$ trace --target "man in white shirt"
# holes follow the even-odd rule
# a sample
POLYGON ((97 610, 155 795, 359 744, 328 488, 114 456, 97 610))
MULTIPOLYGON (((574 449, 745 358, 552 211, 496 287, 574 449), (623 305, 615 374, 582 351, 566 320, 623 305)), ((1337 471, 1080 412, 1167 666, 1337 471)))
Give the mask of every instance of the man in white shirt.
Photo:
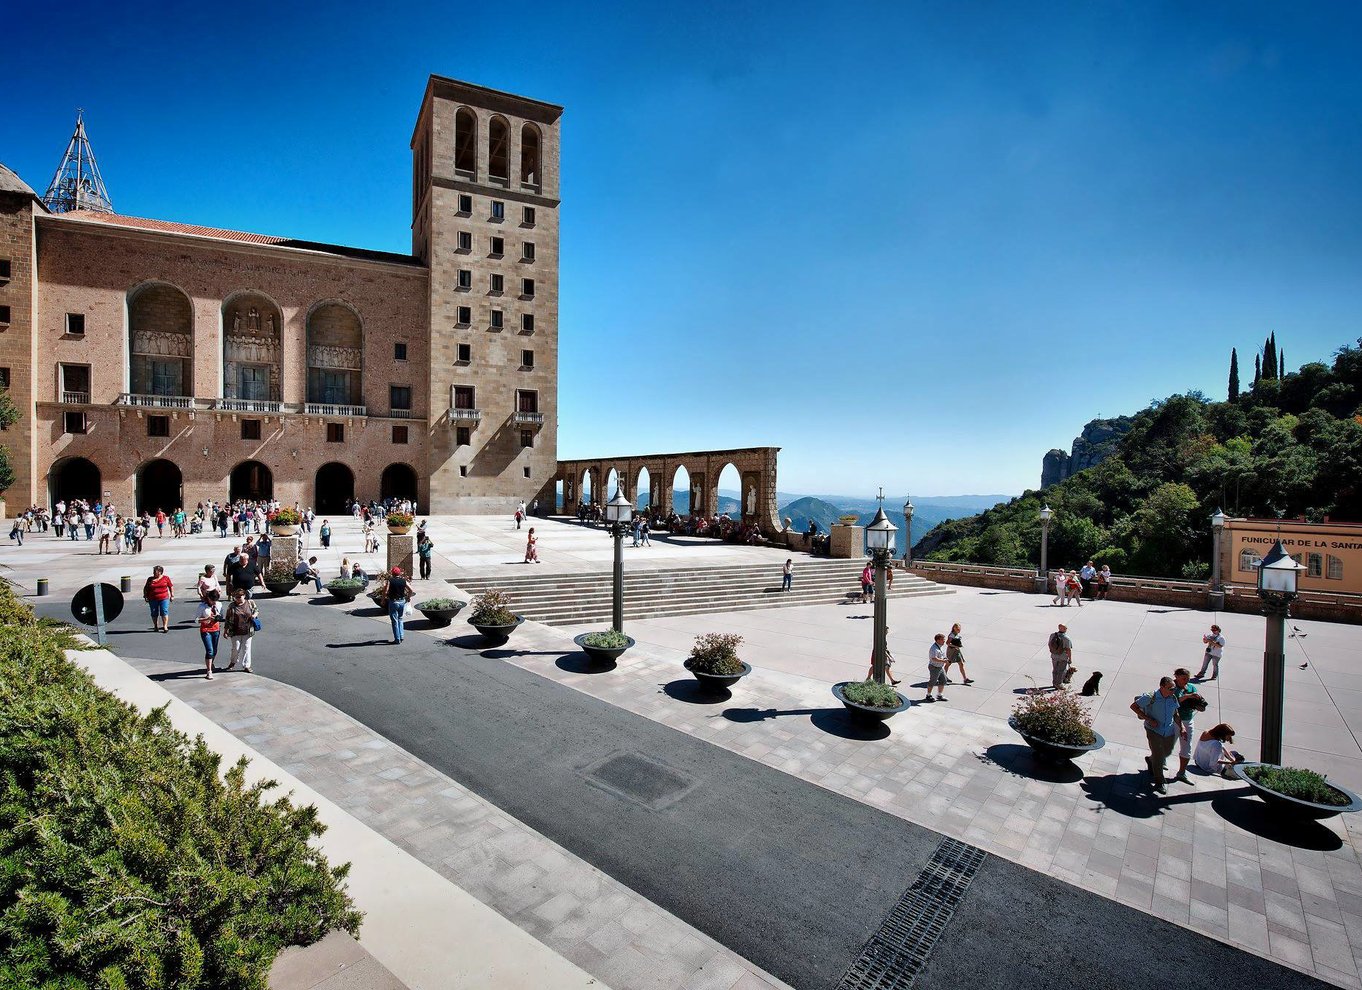
POLYGON ((1219 664, 1226 641, 1221 632, 1221 626, 1212 623, 1209 634, 1202 635, 1205 648, 1201 669, 1197 675, 1196 680, 1208 679, 1213 680, 1217 678, 1219 664), (1210 678, 1204 678, 1209 665, 1212 671, 1210 678))
POLYGON ((1090 560, 1080 569, 1079 576, 1081 587, 1081 593, 1083 597, 1092 600, 1093 596, 1091 588, 1091 584, 1097 573, 1094 563, 1090 560))
POLYGON ((934 641, 929 649, 928 660, 928 675, 925 702, 932 702, 931 690, 935 686, 937 693, 936 701, 945 701, 944 694, 944 687, 946 680, 945 668, 947 653, 944 634, 939 633, 934 636, 934 641))

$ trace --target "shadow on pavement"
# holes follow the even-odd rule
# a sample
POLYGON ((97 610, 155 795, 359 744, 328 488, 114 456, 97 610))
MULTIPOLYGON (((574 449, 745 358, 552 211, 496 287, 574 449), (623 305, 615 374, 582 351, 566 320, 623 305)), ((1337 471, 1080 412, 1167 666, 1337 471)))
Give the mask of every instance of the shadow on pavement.
POLYGON ((1071 761, 1052 762, 1039 759, 1028 745, 1007 743, 990 746, 978 756, 981 761, 993 763, 1008 772, 1018 776, 1055 783, 1076 783, 1084 778, 1084 771, 1071 761))
POLYGON ((822 709, 811 712, 811 722, 822 731, 840 738, 865 741, 881 740, 890 737, 891 730, 888 722, 874 721, 853 716, 844 709, 822 709))
POLYGON ((1161 796, 1154 792, 1147 773, 1143 770, 1097 777, 1086 777, 1081 785, 1089 800, 1103 805, 1115 812, 1133 818, 1150 818, 1160 814, 1165 807, 1211 801, 1224 794, 1251 793, 1248 788, 1238 791, 1210 791, 1199 793, 1183 790, 1185 785, 1170 782, 1169 787, 1177 790, 1161 796))
POLYGON ((679 679, 661 686, 661 691, 671 698, 686 703, 701 705, 709 705, 729 701, 733 697, 729 689, 707 690, 693 679, 679 679))
POLYGON ((324 645, 329 649, 342 649, 368 647, 391 644, 391 640, 387 638, 382 638, 344 643, 329 643, 324 645))
MULTIPOLYGON (((566 672, 585 674, 593 674, 613 671, 617 669, 617 663, 612 661, 602 662, 597 662, 584 653, 573 653, 564 655, 560 655, 555 664, 558 668, 566 672)), ((492 656, 495 651, 490 651, 484 656, 492 656)))
MULTIPOLYGON (((158 673, 146 675, 149 680, 158 682, 190 678, 205 679, 206 671, 204 665, 200 663, 196 668, 158 673)), ((220 666, 217 670, 224 670, 220 666)))
POLYGON ((1308 819, 1289 819, 1279 816, 1248 788, 1219 792, 1211 799, 1211 808, 1226 822, 1254 835, 1297 848, 1316 851, 1332 851, 1342 847, 1342 840, 1335 832, 1320 822, 1308 819))

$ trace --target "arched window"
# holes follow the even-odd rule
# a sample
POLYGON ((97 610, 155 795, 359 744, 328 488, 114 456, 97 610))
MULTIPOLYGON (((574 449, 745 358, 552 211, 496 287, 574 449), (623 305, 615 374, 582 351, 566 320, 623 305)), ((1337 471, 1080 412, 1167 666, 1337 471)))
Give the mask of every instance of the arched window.
POLYGON ((333 408, 312 410, 318 414, 332 414, 340 411, 333 407, 348 407, 346 415, 364 407, 362 381, 363 330, 358 315, 349 307, 337 302, 328 302, 314 308, 306 320, 307 369, 306 401, 309 406, 324 406, 333 408))
POLYGON ((454 167, 457 172, 471 176, 475 175, 476 169, 477 139, 477 123, 475 114, 469 108, 463 107, 456 112, 455 121, 455 154, 454 167))
POLYGON ((489 125, 489 175, 493 178, 505 180, 509 180, 509 126, 503 118, 493 116, 489 125))
POLYGON ((1240 551, 1238 570, 1245 572, 1256 570, 1262 560, 1253 549, 1245 548, 1240 551))
POLYGON ((540 187, 541 150, 540 135, 538 129, 533 124, 525 124, 522 129, 521 142, 521 173, 520 180, 522 185, 536 188, 540 187))
POLYGON ((130 358, 129 379, 131 394, 157 397, 155 404, 180 404, 166 401, 172 397, 187 397, 193 395, 192 365, 193 349, 193 313, 189 298, 181 290, 163 283, 150 283, 132 290, 128 298, 129 353, 130 358))

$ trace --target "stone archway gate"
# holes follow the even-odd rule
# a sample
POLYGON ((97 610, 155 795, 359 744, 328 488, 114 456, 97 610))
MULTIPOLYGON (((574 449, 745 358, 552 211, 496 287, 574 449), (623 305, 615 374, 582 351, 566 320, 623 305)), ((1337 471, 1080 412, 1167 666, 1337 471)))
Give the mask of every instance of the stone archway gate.
POLYGON ((776 488, 778 446, 739 449, 628 456, 559 461, 555 481, 562 481, 564 512, 573 513, 581 497, 582 479, 589 474, 591 499, 603 502, 614 496, 603 489, 612 469, 616 471, 626 497, 637 504, 638 494, 635 490, 642 469, 648 470, 649 505, 666 515, 672 511, 674 480, 679 469, 685 467, 689 477, 691 515, 711 516, 717 512, 719 475, 731 463, 739 474, 741 485, 741 508, 743 521, 757 524, 766 535, 780 533, 776 488))

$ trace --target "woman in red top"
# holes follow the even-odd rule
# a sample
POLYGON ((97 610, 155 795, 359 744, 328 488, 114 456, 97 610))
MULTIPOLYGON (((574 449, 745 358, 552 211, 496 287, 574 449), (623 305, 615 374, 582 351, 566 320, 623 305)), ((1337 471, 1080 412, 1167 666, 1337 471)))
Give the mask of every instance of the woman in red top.
POLYGON ((153 624, 152 629, 163 633, 168 632, 169 604, 174 601, 173 584, 169 576, 165 575, 163 566, 157 565, 153 568, 153 574, 147 581, 144 587, 144 598, 148 603, 153 624))

